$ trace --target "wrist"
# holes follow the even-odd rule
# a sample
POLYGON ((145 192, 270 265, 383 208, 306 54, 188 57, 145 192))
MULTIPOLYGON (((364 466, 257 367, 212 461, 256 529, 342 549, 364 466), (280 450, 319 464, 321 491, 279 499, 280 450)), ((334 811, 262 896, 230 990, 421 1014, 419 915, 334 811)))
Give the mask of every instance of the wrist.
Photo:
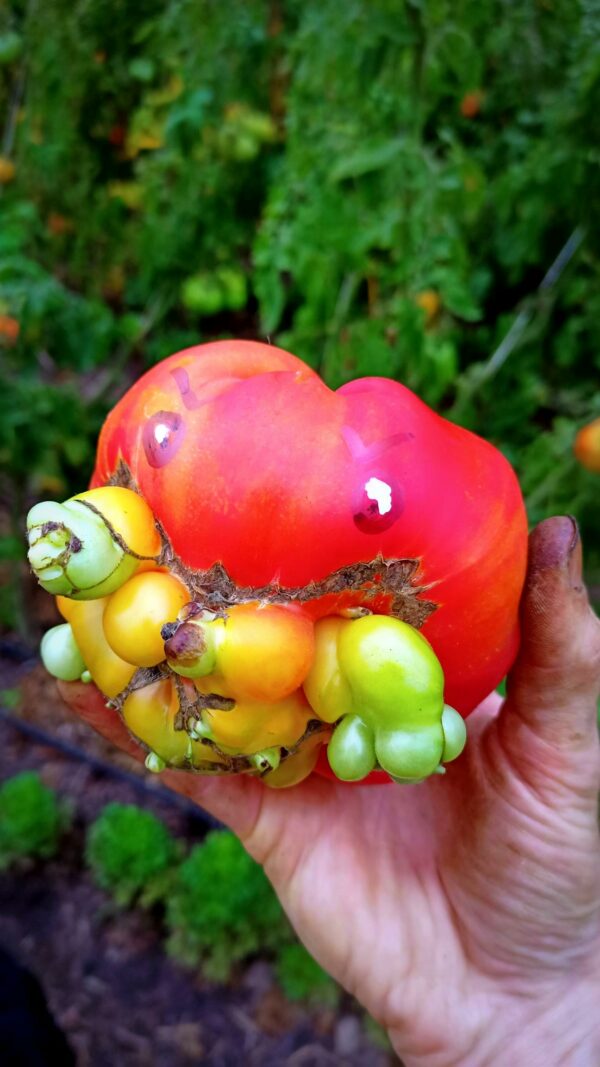
MULTIPOLYGON (((393 1046, 405 1067, 504 1067, 508 1064, 525 1067, 596 1067, 600 1062, 600 1019, 597 1008, 600 994, 599 982, 574 983, 569 987, 566 978, 564 987, 544 996, 538 992, 484 997, 487 1002, 485 1011, 477 1010, 478 1021, 469 1017, 471 1004, 465 1003, 465 1015, 448 1022, 446 1041, 439 1038, 440 1028, 435 1024, 430 1040, 421 1040, 418 1047, 403 1033, 390 1029, 389 1034, 393 1046)), ((483 1007, 477 996, 478 1010, 483 1007)))

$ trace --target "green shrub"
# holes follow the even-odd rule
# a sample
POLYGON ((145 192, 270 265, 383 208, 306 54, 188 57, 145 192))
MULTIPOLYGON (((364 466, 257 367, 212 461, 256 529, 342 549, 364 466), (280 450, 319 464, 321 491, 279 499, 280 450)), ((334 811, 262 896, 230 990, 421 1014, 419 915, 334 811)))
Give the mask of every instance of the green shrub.
POLYGON ((6 868, 18 859, 28 857, 50 857, 56 853, 60 836, 70 819, 65 805, 61 804, 52 790, 45 786, 36 772, 31 771, 19 774, 5 782, 0 788, 0 869, 6 868))
POLYGON ((163 824, 153 815, 135 806, 110 803, 89 829, 86 846, 86 859, 98 884, 109 892, 120 906, 129 906, 134 900, 145 906, 153 904, 166 894, 179 853, 178 845, 163 824))
POLYGON ((186 964, 200 965, 205 976, 221 982, 227 979, 234 963, 256 952, 272 949, 290 936, 289 927, 274 892, 261 868, 250 858, 237 838, 229 831, 215 831, 208 834, 203 844, 195 847, 177 870, 167 904, 167 923, 170 931, 168 945, 171 954, 186 964))
POLYGON ((600 201, 597 163, 590 136, 600 104, 598 0, 565 0, 500 6, 493 0, 406 2, 362 0, 233 0, 226 6, 203 0, 181 0, 177 5, 101 2, 48 0, 42 5, 0 4, 0 112, 6 116, 2 153, 15 174, 0 187, 0 564, 0 622, 14 626, 24 599, 18 587, 24 515, 34 499, 79 491, 92 470, 96 434, 107 411, 141 367, 188 345, 222 336, 266 337, 312 363, 332 388, 355 376, 384 374, 401 380, 438 409, 499 445, 516 467, 533 523, 558 510, 577 514, 585 541, 587 576, 593 586, 600 581, 598 477, 578 465, 571 450, 576 431, 600 411, 600 244, 596 220, 600 201), (558 281, 538 287, 561 248, 575 235, 577 248, 558 281), (521 310, 527 323, 507 358, 488 363, 521 310), (65 53, 70 58, 70 78, 55 77, 65 53))
POLYGON ((340 989, 336 982, 325 972, 306 949, 299 942, 283 945, 278 955, 276 971, 279 982, 288 999, 314 1005, 335 1007, 339 1001, 340 989))

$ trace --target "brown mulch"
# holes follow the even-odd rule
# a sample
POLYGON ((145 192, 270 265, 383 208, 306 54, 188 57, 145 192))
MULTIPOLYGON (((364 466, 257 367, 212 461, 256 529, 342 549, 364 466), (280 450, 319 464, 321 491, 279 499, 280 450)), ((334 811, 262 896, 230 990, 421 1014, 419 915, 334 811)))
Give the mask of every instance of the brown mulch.
POLYGON ((46 783, 73 800, 76 821, 57 859, 0 874, 0 942, 39 978, 54 1016, 66 1034, 81 1067, 186 1067, 193 1062, 225 1067, 383 1067, 399 1061, 369 1042, 353 1001, 345 997, 337 1014, 326 1008, 310 1011, 288 1002, 276 984, 270 964, 263 959, 253 962, 226 987, 211 985, 165 956, 159 915, 140 911, 122 912, 112 907, 105 893, 95 887, 83 863, 84 828, 110 800, 138 804, 160 817, 174 833, 193 844, 207 831, 206 822, 160 795, 156 776, 148 776, 141 766, 109 745, 70 713, 60 700, 53 682, 40 666, 0 659, 0 690, 21 690, 21 701, 13 713, 61 740, 136 777, 122 780, 23 735, 0 720, 0 781, 24 769, 38 769, 46 783), (147 779, 152 790, 141 794, 135 785, 147 779))

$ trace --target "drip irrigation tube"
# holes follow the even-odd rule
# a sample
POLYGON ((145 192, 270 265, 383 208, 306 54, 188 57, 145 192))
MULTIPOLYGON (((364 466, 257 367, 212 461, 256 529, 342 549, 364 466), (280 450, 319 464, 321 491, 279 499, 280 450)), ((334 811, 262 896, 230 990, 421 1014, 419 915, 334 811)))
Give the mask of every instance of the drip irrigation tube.
POLYGON ((111 764, 95 756, 89 754, 84 750, 49 733, 43 729, 17 717, 4 707, 0 706, 0 721, 38 743, 52 748, 69 758, 84 763, 101 775, 123 782, 139 793, 148 798, 153 798, 178 809, 201 826, 204 830, 222 827, 219 822, 197 805, 183 796, 160 785, 149 785, 144 779, 111 764))

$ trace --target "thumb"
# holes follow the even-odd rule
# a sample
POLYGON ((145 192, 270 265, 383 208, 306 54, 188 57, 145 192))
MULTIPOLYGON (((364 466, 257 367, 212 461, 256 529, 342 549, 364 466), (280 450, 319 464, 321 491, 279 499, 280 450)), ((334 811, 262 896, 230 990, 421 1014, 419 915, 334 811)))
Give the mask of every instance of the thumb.
POLYGON ((522 638, 518 658, 508 678, 508 694, 498 725, 508 749, 519 746, 519 769, 529 771, 528 777, 558 777, 596 795, 599 782, 600 758, 597 717, 597 703, 600 692, 600 622, 591 609, 583 582, 581 544, 576 521, 569 517, 554 517, 544 521, 531 533, 529 563, 521 609, 522 638))

